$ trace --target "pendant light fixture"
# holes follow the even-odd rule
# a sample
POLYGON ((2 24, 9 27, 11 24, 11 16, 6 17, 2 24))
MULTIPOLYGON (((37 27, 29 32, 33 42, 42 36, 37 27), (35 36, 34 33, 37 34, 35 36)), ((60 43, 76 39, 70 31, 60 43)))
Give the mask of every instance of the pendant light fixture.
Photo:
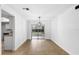
POLYGON ((42 24, 40 21, 41 16, 40 18, 40 16, 38 17, 39 19, 38 25, 41 26, 42 24))
POLYGON ((41 17, 39 15, 38 19, 38 23, 37 21, 36 28, 38 29, 42 29, 43 27, 43 26, 40 20, 41 17))

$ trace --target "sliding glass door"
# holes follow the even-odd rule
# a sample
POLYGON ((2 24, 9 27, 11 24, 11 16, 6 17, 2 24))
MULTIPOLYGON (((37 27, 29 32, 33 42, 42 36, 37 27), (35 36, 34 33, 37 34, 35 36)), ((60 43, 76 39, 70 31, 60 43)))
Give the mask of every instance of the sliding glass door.
POLYGON ((32 33, 32 39, 44 39, 45 32, 44 29, 45 26, 44 25, 38 26, 37 24, 33 24, 32 26, 32 30, 31 35, 32 33))

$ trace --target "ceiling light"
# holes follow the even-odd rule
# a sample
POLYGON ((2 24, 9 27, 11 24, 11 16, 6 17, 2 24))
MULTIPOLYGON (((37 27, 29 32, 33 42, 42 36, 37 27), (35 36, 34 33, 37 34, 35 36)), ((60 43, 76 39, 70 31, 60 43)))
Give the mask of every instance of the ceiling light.
POLYGON ((29 11, 31 9, 27 8, 23 8, 23 10, 25 10, 29 11))
POLYGON ((79 9, 79 5, 78 5, 74 7, 76 8, 74 9, 79 9))

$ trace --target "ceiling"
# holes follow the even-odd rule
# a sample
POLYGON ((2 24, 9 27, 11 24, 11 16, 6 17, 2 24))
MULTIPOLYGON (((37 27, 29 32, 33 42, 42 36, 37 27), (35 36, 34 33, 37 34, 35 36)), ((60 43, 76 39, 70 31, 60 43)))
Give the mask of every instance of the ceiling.
POLYGON ((15 9, 16 11, 22 15, 27 18, 28 15, 29 19, 37 19, 40 15, 41 17, 41 19, 51 19, 52 17, 56 17, 61 14, 67 10, 69 10, 67 9, 71 7, 75 5, 73 4, 12 4, 8 6, 10 6, 10 7, 15 9), (24 8, 29 8, 31 10, 28 11, 21 9, 24 8))
POLYGON ((1 13, 1 17, 9 18, 13 16, 7 12, 3 10, 1 10, 2 12, 1 13))

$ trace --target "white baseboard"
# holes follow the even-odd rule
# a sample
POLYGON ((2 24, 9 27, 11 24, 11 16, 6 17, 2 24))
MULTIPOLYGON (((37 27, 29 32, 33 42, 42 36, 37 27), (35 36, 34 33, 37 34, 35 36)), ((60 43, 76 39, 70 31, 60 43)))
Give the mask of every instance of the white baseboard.
POLYGON ((72 54, 64 47, 57 41, 55 40, 51 40, 54 42, 65 51, 70 55, 72 54))
POLYGON ((23 42, 16 47, 15 48, 13 51, 15 51, 27 40, 26 38, 23 42))

